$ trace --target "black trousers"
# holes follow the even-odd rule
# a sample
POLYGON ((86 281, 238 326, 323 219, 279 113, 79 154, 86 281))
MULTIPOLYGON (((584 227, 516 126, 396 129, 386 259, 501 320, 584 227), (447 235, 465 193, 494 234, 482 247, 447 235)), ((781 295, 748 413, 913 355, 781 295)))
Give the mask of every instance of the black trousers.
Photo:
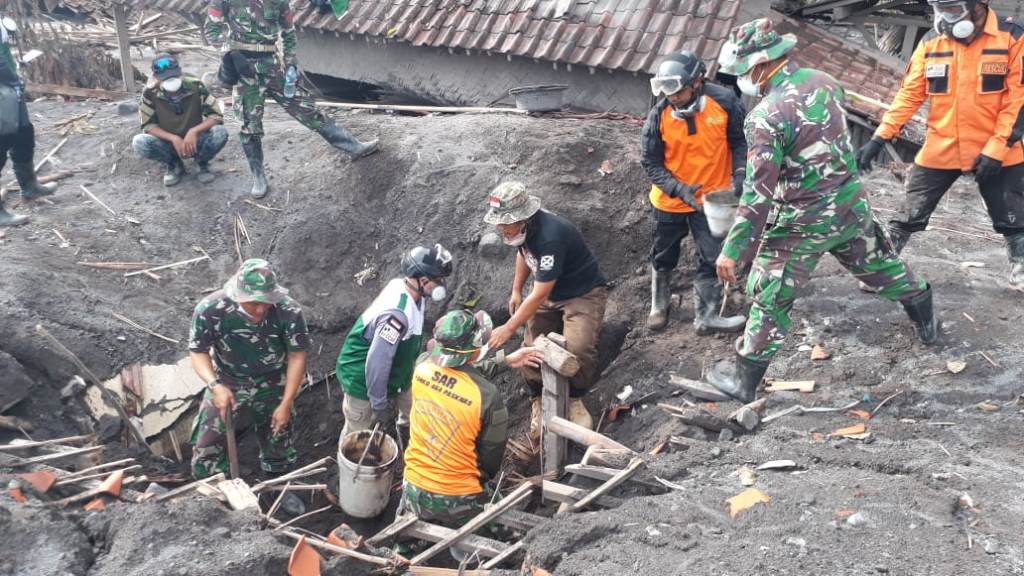
MULTIPOLYGON (((890 229, 905 236, 925 229, 938 203, 953 184, 963 173, 959 170, 931 169, 914 164, 911 170, 902 207, 900 213, 889 222, 890 229)), ((1024 163, 1003 168, 997 175, 979 185, 980 192, 996 232, 1008 237, 1024 234, 1024 163)))
POLYGON ((652 238, 653 242, 650 257, 654 269, 660 271, 671 271, 677 266, 680 254, 680 242, 692 232, 698 255, 698 265, 694 281, 717 281, 715 262, 720 252, 723 240, 712 236, 705 215, 699 212, 683 213, 671 213, 652 208, 652 238))
POLYGON ((34 126, 30 123, 23 123, 17 132, 13 134, 5 135, 0 136, 0 171, 6 164, 8 154, 10 154, 11 160, 16 163, 33 163, 35 142, 34 139, 34 126))

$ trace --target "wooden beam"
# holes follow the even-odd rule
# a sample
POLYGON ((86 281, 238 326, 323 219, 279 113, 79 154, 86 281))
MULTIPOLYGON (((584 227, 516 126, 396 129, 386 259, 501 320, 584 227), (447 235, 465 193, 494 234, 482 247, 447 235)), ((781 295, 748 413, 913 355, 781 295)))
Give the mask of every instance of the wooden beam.
POLYGON ((105 446, 92 446, 68 450, 63 452, 54 453, 25 459, 14 466, 21 466, 47 462, 64 458, 84 455, 89 454, 102 450, 105 446))
MULTIPOLYGON (((565 466, 565 472, 598 481, 604 482, 616 476, 622 470, 615 468, 584 464, 574 464, 565 466)), ((661 491, 664 487, 656 482, 635 477, 631 477, 629 480, 647 488, 655 489, 661 491)))
POLYGON ((218 482, 224 480, 226 475, 223 473, 219 473, 212 476, 202 479, 193 482, 179 487, 158 496, 152 499, 153 502, 158 502, 168 500, 178 496, 182 495, 195 489, 200 485, 204 485, 208 486, 212 483, 218 482))
POLYGON ((549 429, 551 421, 556 418, 563 419, 567 414, 567 408, 569 389, 568 381, 551 366, 545 362, 541 367, 541 371, 543 387, 542 392, 542 430, 543 472, 559 474, 564 461, 567 445, 564 438, 554 433, 549 429))
POLYGON ((395 537, 404 530, 418 521, 418 517, 414 514, 405 514, 390 525, 383 529, 373 536, 365 541, 367 545, 375 547, 395 537))
POLYGON ((29 82, 27 85, 27 92, 34 95, 44 95, 49 94, 80 98, 93 98, 107 100, 123 100, 133 97, 133 93, 98 89, 81 88, 77 87, 49 84, 35 83, 29 82))
POLYGON ((599 498, 624 482, 634 474, 640 467, 644 465, 644 460, 640 458, 634 458, 631 462, 628 467, 621 471, 613 477, 609 479, 603 484, 591 492, 586 496, 571 506, 570 510, 576 512, 581 510, 588 506, 599 498))
MULTIPOLYGON (((542 485, 543 499, 563 503, 571 505, 586 497, 588 493, 586 490, 553 481, 543 480, 542 485)), ((622 504, 622 500, 618 498, 605 495, 598 496, 597 502, 600 506, 608 508, 615 508, 622 504)))
MULTIPOLYGON (((499 556, 508 548, 507 544, 490 538, 469 534, 460 539, 458 543, 451 545, 469 553, 477 552, 482 556, 490 558, 499 556)), ((455 535, 456 530, 418 520, 402 531, 401 535, 436 543, 442 542, 455 535)))
POLYGON ((507 510, 516 506, 531 495, 534 486, 529 483, 523 483, 515 490, 495 505, 489 506, 482 512, 470 520, 450 536, 410 560, 410 565, 414 566, 423 563, 449 547, 457 543, 466 537, 487 524, 507 510))
POLYGON ((531 345, 543 351, 545 355, 544 361, 557 372, 561 375, 567 378, 571 378, 577 374, 580 368, 579 362, 576 356, 548 337, 543 335, 537 337, 531 345))
POLYGON ((886 26, 928 26, 930 22, 925 18, 868 15, 866 16, 853 16, 846 20, 846 22, 864 24, 878 24, 886 26))
POLYGON ((57 444, 71 444, 88 442, 95 438, 91 435, 80 435, 41 441, 27 441, 21 442, 17 441, 10 444, 0 445, 0 451, 15 451, 32 449, 37 447, 46 446, 57 444))
POLYGON ((527 532, 540 524, 548 518, 519 510, 509 510, 500 516, 494 519, 494 523, 522 532, 527 532))
POLYGON ((507 547, 503 552, 482 565, 482 569, 489 569, 497 567, 502 562, 506 560, 516 553, 523 549, 524 544, 521 540, 519 542, 507 547))
POLYGON ((286 530, 279 533, 295 540, 305 538, 306 543, 314 547, 337 554, 349 557, 379 566, 390 566, 394 563, 387 558, 383 558, 359 552, 331 544, 311 538, 297 532, 286 530))
POLYGON ((558 417, 553 417, 548 421, 547 426, 552 433, 575 442, 584 446, 594 446, 600 448, 618 450, 629 450, 627 447, 597 432, 587 429, 564 418, 558 417))
POLYGON ((123 83, 126 91, 130 93, 135 93, 135 88, 134 69, 131 63, 130 46, 130 39, 127 21, 126 9, 124 5, 114 2, 113 9, 123 83))

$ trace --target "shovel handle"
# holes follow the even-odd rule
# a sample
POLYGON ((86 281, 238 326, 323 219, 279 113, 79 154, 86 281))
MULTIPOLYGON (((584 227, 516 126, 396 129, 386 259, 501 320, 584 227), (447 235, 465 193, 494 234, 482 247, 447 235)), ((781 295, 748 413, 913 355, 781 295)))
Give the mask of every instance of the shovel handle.
POLYGON ((230 406, 225 415, 225 432, 229 463, 229 470, 231 479, 239 478, 239 469, 235 431, 233 423, 233 412, 230 406))

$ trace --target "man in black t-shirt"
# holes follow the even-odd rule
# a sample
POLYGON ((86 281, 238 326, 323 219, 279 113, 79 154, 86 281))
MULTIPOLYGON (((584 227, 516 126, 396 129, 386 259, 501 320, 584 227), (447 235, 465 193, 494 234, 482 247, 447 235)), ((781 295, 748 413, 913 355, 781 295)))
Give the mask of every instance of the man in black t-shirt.
MULTIPOLYGON (((511 317, 507 323, 494 329, 488 344, 491 349, 499 348, 509 340, 520 326, 526 325, 525 345, 531 345, 535 337, 554 331, 565 336, 567 349, 578 357, 581 369, 570 381, 569 419, 592 430, 593 419, 580 399, 592 385, 597 371, 597 343, 607 301, 607 281, 601 272, 597 261, 578 229, 565 219, 541 209, 540 199, 527 193, 525 185, 518 182, 504 182, 491 192, 485 222, 497 226, 505 244, 517 247, 516 268, 508 309, 511 317), (531 273, 534 277, 533 289, 524 300, 522 291, 531 273)), ((533 397, 530 434, 539 438, 541 413, 540 395, 542 390, 540 372, 533 368, 523 368, 523 372, 533 397)))

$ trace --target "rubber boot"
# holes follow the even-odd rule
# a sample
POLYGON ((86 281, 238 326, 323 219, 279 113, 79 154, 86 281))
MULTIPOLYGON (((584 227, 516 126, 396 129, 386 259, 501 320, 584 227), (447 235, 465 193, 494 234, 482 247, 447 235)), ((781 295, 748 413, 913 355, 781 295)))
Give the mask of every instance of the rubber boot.
POLYGON ((1011 267, 1009 278, 1009 287, 1013 290, 1024 292, 1024 234, 1018 235, 1007 237, 1007 243, 1009 260, 1011 267))
POLYGON ((4 203, 2 197, 0 197, 0 227, 9 227, 21 225, 26 223, 29 221, 29 217, 24 215, 18 215, 8 212, 4 207, 4 203))
POLYGON ((749 403, 755 400, 757 389, 770 363, 746 358, 736 353, 734 365, 727 362, 720 363, 707 375, 706 380, 720 391, 743 403, 749 403))
POLYGON ((922 343, 929 345, 934 344, 938 339, 940 324, 934 313, 932 291, 930 285, 926 291, 910 299, 901 302, 909 317, 915 324, 915 329, 922 343))
POLYGON ((698 335, 707 335, 717 333, 735 333, 743 330, 746 322, 746 316, 742 315, 723 317, 719 315, 720 306, 722 298, 722 286, 717 281, 709 280, 694 282, 694 326, 698 335))
POLYGON ((182 177, 185 173, 185 168, 183 163, 180 159, 176 159, 172 164, 167 165, 166 172, 162 179, 164 187, 171 187, 176 185, 180 182, 182 177))
POLYGON ((197 179, 200 183, 204 184, 208 184, 212 182, 215 178, 215 174, 209 169, 209 164, 204 162, 197 162, 198 170, 197 179))
POLYGON ((21 189, 21 195, 23 200, 29 200, 53 194, 57 189, 57 184, 40 184, 38 180, 33 166, 31 162, 14 162, 13 167, 15 175, 21 189))
POLYGON ((242 145, 244 151, 253 177, 253 181, 250 195, 254 198, 263 198, 268 193, 268 185, 264 170, 264 160, 261 140, 257 138, 252 138, 242 145))
POLYGON ((569 420, 578 425, 591 430, 595 427, 592 416, 580 398, 570 398, 568 409, 569 420))
POLYGON ((531 416, 529 430, 529 437, 535 442, 539 441, 541 436, 542 420, 542 406, 541 397, 533 397, 531 401, 531 416))
POLYGON ((670 294, 670 285, 672 272, 669 270, 659 271, 651 267, 651 309, 647 321, 647 328, 653 331, 661 331, 667 324, 669 315, 671 295, 670 294))
POLYGON ((353 161, 371 155, 379 150, 377 138, 366 143, 358 141, 348 130, 336 124, 332 121, 328 120, 322 126, 318 132, 326 141, 336 148, 348 154, 353 161))

